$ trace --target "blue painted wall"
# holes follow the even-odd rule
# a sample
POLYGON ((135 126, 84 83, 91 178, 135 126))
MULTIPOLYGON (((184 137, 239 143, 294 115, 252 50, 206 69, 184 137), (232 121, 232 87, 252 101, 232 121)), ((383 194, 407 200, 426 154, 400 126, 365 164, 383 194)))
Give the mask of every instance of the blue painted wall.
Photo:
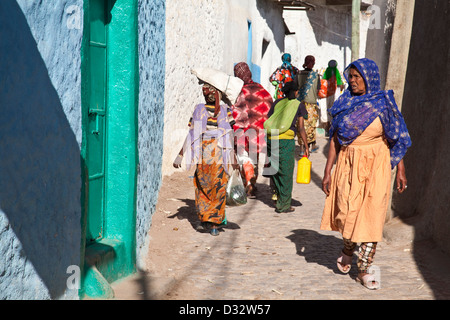
POLYGON ((0 5, 0 101, 1 110, 0 119, 0 299, 78 299, 77 289, 67 289, 66 282, 69 276, 66 269, 72 265, 78 266, 80 262, 80 223, 81 213, 80 194, 81 190, 80 161, 81 128, 80 97, 80 64, 81 30, 66 26, 70 15, 65 12, 71 4, 82 8, 82 0, 35 1, 25 0, 1 0, 0 5))
MULTIPOLYGON (((0 299, 78 299, 78 290, 67 288, 67 281, 72 274, 66 271, 69 266, 78 266, 83 262, 81 233, 82 201, 81 192, 82 188, 80 151, 82 138, 81 115, 81 47, 83 32, 83 0, 42 1, 38 0, 0 0, 0 104, 2 108, 0 115, 0 255, 0 299)), ((137 263, 143 265, 147 250, 149 230, 161 183, 161 172, 164 96, 165 48, 165 0, 139 0, 139 95, 138 128, 139 168, 138 172, 136 237, 137 263)))
POLYGON ((144 268, 145 258, 147 253, 149 240, 147 234, 151 224, 151 218, 154 213, 162 178, 161 173, 163 146, 164 114, 164 94, 165 86, 164 82, 165 66, 165 15, 166 9, 164 0, 139 0, 139 68, 140 72, 139 109, 138 118, 139 122, 138 137, 139 161, 137 196, 137 220, 136 224, 137 242, 137 262, 139 268, 144 268))

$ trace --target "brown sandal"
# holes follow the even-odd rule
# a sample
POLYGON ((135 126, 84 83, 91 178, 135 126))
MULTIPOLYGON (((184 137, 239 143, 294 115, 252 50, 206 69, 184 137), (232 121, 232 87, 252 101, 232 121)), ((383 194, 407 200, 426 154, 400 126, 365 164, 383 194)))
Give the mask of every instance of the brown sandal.
POLYGON ((345 274, 349 273, 351 268, 352 260, 352 256, 349 256, 342 252, 341 251, 341 255, 337 260, 337 266, 340 271, 345 274))

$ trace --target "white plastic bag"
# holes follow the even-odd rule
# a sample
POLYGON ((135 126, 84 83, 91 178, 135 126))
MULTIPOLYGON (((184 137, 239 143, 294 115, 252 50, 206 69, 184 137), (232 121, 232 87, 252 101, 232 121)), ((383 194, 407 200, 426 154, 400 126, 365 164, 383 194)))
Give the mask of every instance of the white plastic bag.
POLYGON ((229 178, 228 183, 226 189, 226 204, 229 206, 239 206, 247 203, 247 197, 246 192, 239 170, 234 170, 229 178))

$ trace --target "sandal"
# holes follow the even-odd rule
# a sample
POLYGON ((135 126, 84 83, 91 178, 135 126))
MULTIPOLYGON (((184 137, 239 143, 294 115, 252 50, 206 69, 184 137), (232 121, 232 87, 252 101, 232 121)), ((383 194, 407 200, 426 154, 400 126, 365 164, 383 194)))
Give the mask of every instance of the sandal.
POLYGON ((256 197, 255 193, 256 191, 256 187, 251 184, 248 184, 246 188, 246 191, 247 197, 251 199, 255 199, 256 197))
POLYGON ((349 256, 341 252, 341 256, 337 259, 337 266, 340 271, 345 274, 349 273, 351 268, 352 260, 352 256, 349 256))
POLYGON ((210 231, 210 234, 213 236, 217 236, 219 235, 219 231, 217 227, 213 227, 210 231))
POLYGON ((360 275, 359 273, 355 281, 359 282, 365 287, 370 290, 376 290, 380 288, 380 284, 379 283, 372 274, 364 274, 360 279, 360 275))
POLYGON ((291 207, 286 210, 282 211, 281 211, 277 209, 274 210, 278 213, 287 213, 294 212, 295 210, 295 208, 291 207))

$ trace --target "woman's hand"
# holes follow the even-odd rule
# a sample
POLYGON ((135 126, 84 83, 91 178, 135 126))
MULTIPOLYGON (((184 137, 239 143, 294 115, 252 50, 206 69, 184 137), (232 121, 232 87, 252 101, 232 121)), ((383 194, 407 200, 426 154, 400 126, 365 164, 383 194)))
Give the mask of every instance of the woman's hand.
POLYGON ((331 173, 333 165, 335 161, 340 150, 340 146, 337 140, 337 137, 336 132, 333 137, 330 141, 330 145, 325 168, 324 173, 324 177, 322 181, 322 189, 324 193, 328 196, 330 194, 331 186, 331 173))
POLYGON ((310 153, 308 145, 304 145, 304 150, 305 148, 304 153, 304 155, 308 158, 310 157, 310 153))
POLYGON ((407 181, 405 171, 405 167, 402 159, 398 164, 397 167, 397 171, 396 180, 397 190, 399 193, 403 193, 406 190, 407 186, 407 181))
POLYGON ((181 164, 183 156, 180 154, 179 153, 173 163, 174 168, 180 168, 181 166, 181 164))
POLYGON ((240 165, 237 159, 236 153, 233 151, 232 159, 232 163, 231 163, 233 170, 240 170, 240 165))
POLYGON ((324 193, 328 196, 330 194, 331 182, 331 174, 329 173, 325 173, 324 177, 322 181, 322 189, 324 193))

